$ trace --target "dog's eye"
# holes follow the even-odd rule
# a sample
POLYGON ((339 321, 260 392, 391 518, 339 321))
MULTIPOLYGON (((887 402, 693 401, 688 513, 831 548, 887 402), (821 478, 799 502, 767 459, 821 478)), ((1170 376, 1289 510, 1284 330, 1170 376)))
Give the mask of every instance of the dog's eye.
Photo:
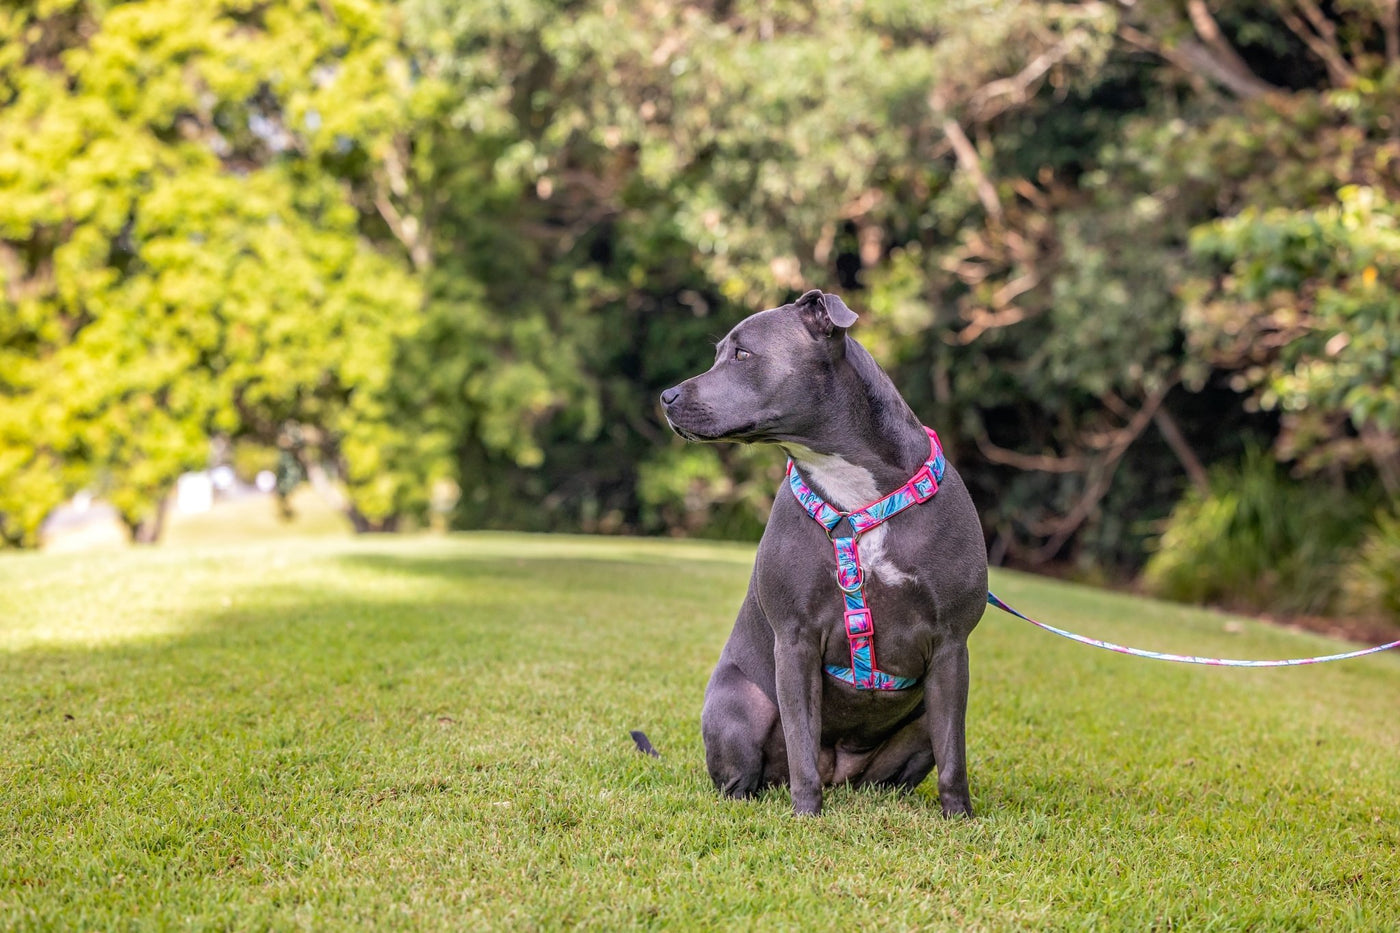
POLYGON ((741 348, 736 348, 733 355, 733 359, 737 361, 742 361, 748 359, 751 355, 749 351, 741 348))

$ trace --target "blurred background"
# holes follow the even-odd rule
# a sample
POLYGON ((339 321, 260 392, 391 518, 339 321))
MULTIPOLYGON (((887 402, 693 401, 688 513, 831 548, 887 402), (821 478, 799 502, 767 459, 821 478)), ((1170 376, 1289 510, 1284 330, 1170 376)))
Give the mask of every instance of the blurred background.
POLYGON ((994 562, 1263 612, 1400 619, 1400 29, 1396 0, 1139 0, 1127 2, 504 0, 10 0, 0 12, 0 544, 20 548, 201 541, 262 534, 484 528, 756 538, 783 467, 774 450, 683 444, 663 427, 658 391, 710 365, 713 342, 742 317, 816 287, 837 292, 863 317, 856 332, 943 441, 974 492, 994 562))

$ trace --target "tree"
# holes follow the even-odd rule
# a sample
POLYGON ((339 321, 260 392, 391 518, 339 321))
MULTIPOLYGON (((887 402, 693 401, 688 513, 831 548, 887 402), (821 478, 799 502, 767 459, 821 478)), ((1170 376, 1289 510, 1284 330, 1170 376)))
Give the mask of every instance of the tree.
POLYGON ((1222 272, 1197 292, 1187 312, 1192 335, 1205 356, 1239 373, 1239 386, 1253 390, 1256 404, 1282 412, 1281 456, 1299 460, 1308 471, 1369 463, 1390 496, 1400 498, 1400 206, 1377 189, 1349 186, 1339 191, 1337 203, 1313 210, 1251 209, 1198 230, 1194 245, 1199 254, 1218 263, 1222 272))
POLYGON ((0 15, 6 51, 0 61, 0 238, 0 337, 0 532, 11 542, 28 543, 48 508, 80 488, 99 488, 144 540, 158 533, 161 501, 179 472, 205 466, 212 434, 272 444, 287 424, 304 425, 347 476, 355 511, 369 527, 404 509, 403 492, 380 488, 370 453, 397 437, 409 444, 382 402, 397 344, 417 327, 418 289, 402 257, 416 248, 385 249, 388 195, 376 189, 388 140, 407 118, 405 68, 389 33, 388 9, 379 3, 211 4, 173 0, 101 5, 68 0, 22 5, 0 15))
POLYGON ((0 174, 14 197, 0 208, 6 300, 0 385, 0 507, 10 539, 31 534, 42 503, 105 478, 136 522, 212 432, 263 445, 296 435, 301 457, 331 463, 348 487, 360 528, 387 527, 425 510, 430 487, 461 489, 455 526, 755 535, 782 466, 762 451, 682 445, 659 420, 655 394, 708 364, 709 344, 743 316, 816 286, 842 291, 863 317, 859 333, 946 442, 978 499, 996 561, 1135 570, 1173 502, 1257 439, 1297 466, 1394 486, 1390 345, 1396 101, 1400 60, 1396 4, 1186 0, 1063 3, 874 0, 825 6, 791 0, 680 3, 297 0, 261 4, 147 0, 103 6, 59 1, 8 12, 0 61, 0 174), (1238 334, 1290 335, 1265 354, 1239 347, 1238 334), (142 359, 140 375, 104 363, 142 359), (256 322, 296 321, 289 335, 256 322))
MULTIPOLYGON (((1274 452, 1306 473, 1366 467, 1392 497, 1400 494, 1400 471, 1393 367, 1396 275, 1388 254, 1396 245, 1393 227, 1400 186, 1389 167, 1400 155, 1393 119, 1400 99, 1400 27, 1396 2, 1344 5, 1330 11, 1304 0, 1233 6, 1217 25, 1204 2, 1187 4, 1197 33, 1254 88, 1248 93, 1223 82, 1237 99, 1199 110, 1190 123, 1139 125, 1128 151, 1162 153, 1150 165, 1151 184, 1191 221, 1190 258, 1176 278, 1191 355, 1229 374, 1234 388, 1249 393, 1249 404, 1282 418, 1274 452)), ((1197 364, 1192 381, 1200 385, 1208 372, 1197 364)))
MULTIPOLYGON (((1111 42, 1113 18, 1103 8, 1004 4, 976 19, 959 3, 912 9, 905 4, 873 4, 815 14, 806 4, 582 4, 555 16, 551 4, 455 5, 420 3, 407 8, 427 47, 430 73, 455 76, 460 107, 454 121, 501 134, 493 179, 514 179, 520 195, 510 214, 474 208, 469 216, 516 265, 537 269, 528 292, 510 294, 512 276, 471 273, 524 315, 545 295, 551 308, 574 309, 551 325, 558 341, 585 368, 591 390, 574 396, 602 409, 611 438, 554 434, 541 472, 508 474, 512 495, 480 498, 510 501, 517 514, 559 490, 632 527, 659 521, 698 529, 724 512, 721 528, 757 530, 777 468, 767 459, 723 448, 684 450, 666 442, 652 394, 693 371, 707 353, 702 336, 716 337, 744 313, 779 303, 809 285, 859 290, 870 278, 875 315, 861 333, 894 353, 930 351, 946 375, 951 348, 936 340, 919 344, 917 331, 952 327, 937 289, 903 293, 894 323, 886 324, 881 268, 888 257, 921 283, 940 277, 946 251, 932 246, 985 205, 987 179, 968 185, 966 134, 953 129, 964 108, 983 118, 1016 112, 1047 82, 1068 86, 1076 68, 1092 66, 1111 42), (584 454, 601 443, 620 454, 606 460, 584 454)), ((997 209, 998 250, 1018 235, 1001 236, 1006 210, 997 209)), ((957 409, 957 401, 944 392, 935 413, 957 409)), ((503 475, 482 461, 468 473, 503 475)), ((455 263, 460 270, 480 251, 467 249, 455 263)), ((451 200, 479 204, 459 188, 451 200)))

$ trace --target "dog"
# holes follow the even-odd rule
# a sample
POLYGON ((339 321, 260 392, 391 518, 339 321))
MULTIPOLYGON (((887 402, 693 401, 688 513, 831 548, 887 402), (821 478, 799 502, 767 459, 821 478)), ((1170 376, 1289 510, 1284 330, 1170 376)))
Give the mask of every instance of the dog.
POLYGON ((690 441, 774 444, 788 454, 790 487, 779 490, 758 548, 750 583, 733 628, 706 688, 701 720, 707 768, 718 791, 731 798, 748 798, 771 786, 789 786, 796 815, 820 814, 824 787, 843 784, 913 790, 935 769, 943 815, 972 816, 965 756, 965 723, 969 681, 968 638, 985 610, 988 588, 985 544, 976 510, 959 474, 943 460, 936 436, 926 430, 872 356, 846 332, 858 319, 839 297, 812 289, 792 303, 756 313, 741 322, 720 341, 712 368, 661 393, 666 421, 677 434, 690 441), (869 503, 905 503, 886 519, 861 509, 869 503))

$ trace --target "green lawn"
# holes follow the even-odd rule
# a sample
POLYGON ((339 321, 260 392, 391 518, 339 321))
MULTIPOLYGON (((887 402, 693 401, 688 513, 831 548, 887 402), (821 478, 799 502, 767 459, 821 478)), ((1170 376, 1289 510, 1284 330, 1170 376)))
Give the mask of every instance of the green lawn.
MULTIPOLYGON (((703 687, 747 580, 750 548, 680 542, 481 535, 444 538, 325 539, 0 558, 0 928, 337 928, 422 929, 612 927, 867 929, 1400 929, 1400 655, 1273 672, 1195 668, 1138 660, 1073 645, 997 613, 974 633, 969 752, 976 821, 942 821, 930 782, 914 797, 837 790, 819 820, 793 819, 785 792, 745 804, 717 800, 704 773, 698 718, 703 687), (632 750, 627 729, 644 728, 665 757, 655 761, 632 750)), ((1017 575, 997 574, 994 585, 1012 604, 1078 631, 1162 650, 1269 657, 1340 650, 1336 642, 1203 612, 1017 575)))

